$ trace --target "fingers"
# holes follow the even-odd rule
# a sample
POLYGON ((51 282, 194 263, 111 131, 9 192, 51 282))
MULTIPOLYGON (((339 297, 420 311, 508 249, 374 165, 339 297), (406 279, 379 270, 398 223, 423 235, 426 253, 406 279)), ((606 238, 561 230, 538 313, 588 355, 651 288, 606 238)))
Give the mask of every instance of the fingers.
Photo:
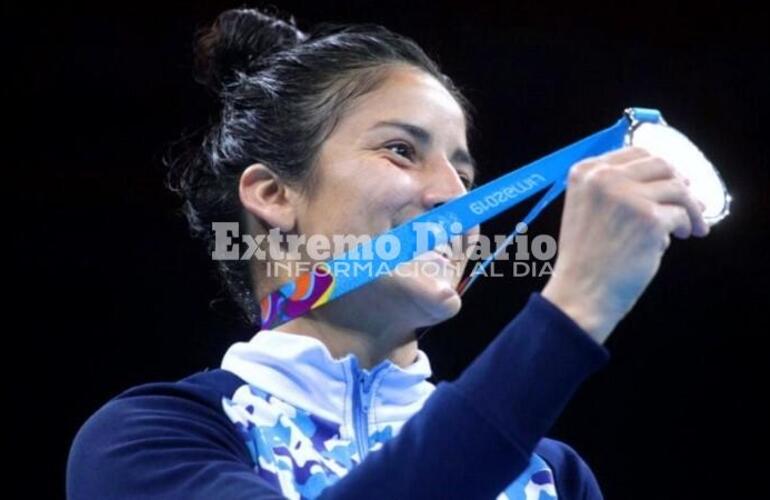
POLYGON ((660 157, 653 155, 644 149, 636 147, 628 147, 594 158, 588 159, 581 163, 579 169, 586 173, 596 169, 602 169, 611 170, 637 182, 649 182, 681 177, 673 166, 660 157))
POLYGON ((659 204, 666 205, 675 205, 683 208, 690 222, 690 230, 687 236, 691 234, 698 237, 702 237, 707 235, 709 231, 709 226, 702 217, 703 208, 702 204, 693 198, 688 188, 683 181, 677 178, 677 179, 664 180, 641 184, 639 188, 641 194, 648 199, 659 204))
POLYGON ((626 147, 603 155, 603 160, 607 163, 615 165, 624 164, 639 159, 651 157, 651 155, 646 149, 630 146, 632 147, 626 147))
POLYGON ((671 234, 680 239, 688 238, 692 233, 692 223, 686 209, 677 205, 656 205, 656 215, 663 229, 667 234, 671 234))
POLYGON ((635 147, 629 147, 603 156, 600 161, 595 163, 594 169, 608 169, 614 171, 611 177, 625 186, 629 193, 636 193, 658 205, 679 207, 681 210, 670 208, 660 210, 661 216, 666 217, 665 225, 675 237, 684 238, 691 236, 703 237, 709 233, 709 227, 702 217, 703 205, 693 198, 688 187, 689 181, 681 176, 673 166, 661 158, 653 155, 644 149, 635 147), (682 215, 687 216, 688 224, 683 223, 682 215), (622 174, 626 181, 618 179, 617 174, 622 174))
POLYGON ((633 180, 640 182, 651 182, 676 178, 681 177, 677 172, 675 168, 664 160, 658 157, 648 155, 618 166, 624 175, 633 180))
POLYGON ((589 157, 573 165, 569 173, 569 184, 579 184, 587 177, 595 175, 597 171, 602 171, 602 175, 607 176, 613 176, 617 177, 617 174, 623 173, 622 165, 635 160, 642 160, 651 156, 648 152, 640 148, 625 148, 595 157, 589 157))
POLYGON ((681 239, 692 236, 703 237, 709 233, 709 227, 701 215, 705 207, 692 196, 688 186, 690 182, 681 176, 671 164, 641 148, 630 147, 587 160, 576 165, 570 173, 570 184, 586 187, 598 199, 615 199, 619 202, 638 209, 643 232, 649 230, 657 243, 667 247, 670 241, 669 234, 681 239))

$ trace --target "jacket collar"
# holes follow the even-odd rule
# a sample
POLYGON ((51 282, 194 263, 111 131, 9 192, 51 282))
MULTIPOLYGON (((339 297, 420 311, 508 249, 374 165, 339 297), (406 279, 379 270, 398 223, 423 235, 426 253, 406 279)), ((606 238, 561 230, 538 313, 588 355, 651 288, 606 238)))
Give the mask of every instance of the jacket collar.
POLYGON ((401 423, 421 408, 435 386, 426 380, 431 374, 431 367, 426 354, 419 350, 416 361, 404 369, 386 359, 370 370, 361 370, 354 354, 349 354, 339 359, 333 358, 324 344, 316 338, 272 330, 262 330, 248 342, 235 343, 226 351, 221 368, 235 374, 248 384, 264 391, 292 405, 331 421, 341 423, 346 420, 346 410, 349 406, 357 379, 366 378, 373 393, 373 403, 380 414, 397 423, 401 423))

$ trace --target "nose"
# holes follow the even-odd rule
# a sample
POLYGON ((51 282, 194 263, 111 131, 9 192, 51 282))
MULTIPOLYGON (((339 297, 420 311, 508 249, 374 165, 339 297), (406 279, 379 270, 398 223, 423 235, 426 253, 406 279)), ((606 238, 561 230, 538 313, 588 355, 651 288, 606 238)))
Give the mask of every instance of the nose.
POLYGON ((454 167, 447 159, 442 157, 431 163, 426 170, 425 184, 422 194, 422 203, 426 210, 432 209, 452 199, 465 194, 466 190, 464 185, 457 171, 454 167))

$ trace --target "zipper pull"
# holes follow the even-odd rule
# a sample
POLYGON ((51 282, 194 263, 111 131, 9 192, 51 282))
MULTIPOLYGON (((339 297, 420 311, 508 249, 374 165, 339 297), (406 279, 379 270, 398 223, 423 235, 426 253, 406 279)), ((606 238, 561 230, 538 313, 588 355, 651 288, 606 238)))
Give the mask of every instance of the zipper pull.
POLYGON ((367 385, 368 379, 365 373, 361 373, 359 380, 359 385, 361 393, 361 408, 364 413, 368 413, 370 404, 368 396, 371 387, 367 385))

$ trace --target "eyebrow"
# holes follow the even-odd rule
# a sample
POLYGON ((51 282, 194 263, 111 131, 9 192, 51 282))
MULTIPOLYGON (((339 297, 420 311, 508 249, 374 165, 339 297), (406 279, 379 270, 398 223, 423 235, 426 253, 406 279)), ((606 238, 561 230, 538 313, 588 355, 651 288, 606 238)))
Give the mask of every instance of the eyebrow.
MULTIPOLYGON (((370 130, 383 127, 392 127, 400 129, 410 135, 416 141, 423 145, 429 145, 432 140, 432 136, 428 130, 416 125, 399 121, 380 121, 370 128, 370 130)), ((464 163, 470 166, 473 175, 475 178, 478 172, 475 160, 468 151, 462 148, 457 148, 453 153, 449 161, 454 164, 459 163, 464 163)))

